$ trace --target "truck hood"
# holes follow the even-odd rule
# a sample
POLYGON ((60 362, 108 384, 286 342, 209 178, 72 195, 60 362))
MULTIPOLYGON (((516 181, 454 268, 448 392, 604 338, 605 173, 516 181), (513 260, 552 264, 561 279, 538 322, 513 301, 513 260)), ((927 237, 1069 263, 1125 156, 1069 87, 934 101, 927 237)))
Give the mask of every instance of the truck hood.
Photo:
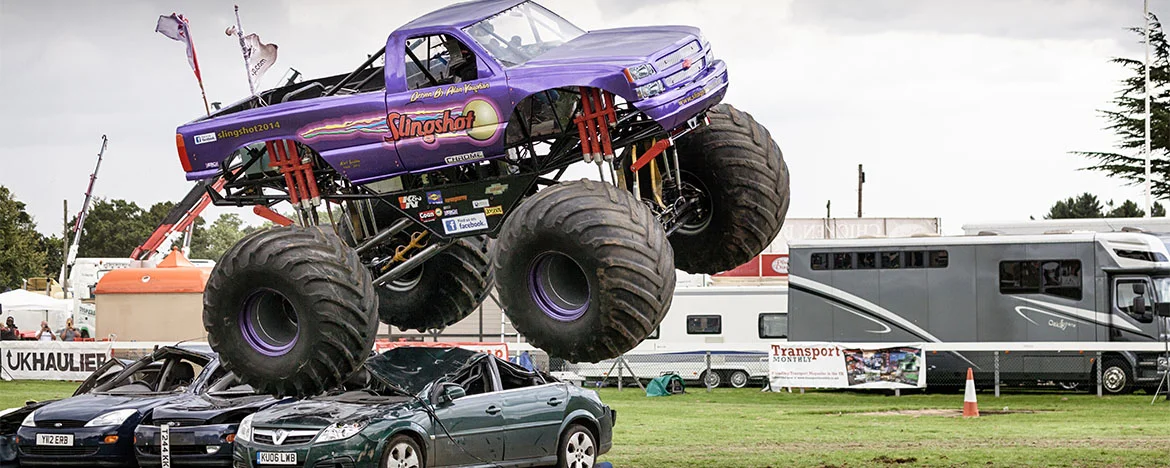
POLYGON ((33 417, 38 421, 62 420, 67 421, 88 421, 100 415, 111 411, 123 409, 135 409, 141 414, 158 406, 184 399, 193 398, 189 393, 170 393, 172 394, 128 395, 88 394, 57 401, 49 404, 36 410, 33 417))
POLYGON ((234 415, 235 419, 279 403, 294 400, 290 399, 280 400, 267 395, 255 395, 232 398, 221 398, 206 395, 162 406, 155 408, 152 414, 152 419, 157 422, 162 421, 182 420, 187 421, 184 425, 199 424, 215 424, 217 420, 226 415, 234 415))
POLYGON ((610 64, 623 68, 641 63, 649 62, 655 56, 671 52, 691 41, 698 39, 700 31, 696 28, 687 26, 661 26, 657 27, 642 27, 620 28, 590 31, 572 40, 550 50, 526 62, 522 67, 529 67, 583 63, 581 62, 610 64))
POLYGON ((405 397, 387 397, 382 404, 350 403, 325 399, 306 400, 289 404, 275 406, 255 414, 252 423, 254 427, 311 428, 321 428, 337 423, 377 418, 393 418, 400 414, 408 415, 413 413, 406 407, 413 401, 405 397))

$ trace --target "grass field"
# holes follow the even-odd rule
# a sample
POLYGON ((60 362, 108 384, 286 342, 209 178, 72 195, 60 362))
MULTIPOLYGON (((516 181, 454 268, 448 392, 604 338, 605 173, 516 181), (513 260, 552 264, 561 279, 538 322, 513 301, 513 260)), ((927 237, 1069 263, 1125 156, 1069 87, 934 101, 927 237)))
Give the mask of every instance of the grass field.
MULTIPOLYGON (((1009 394, 996 399, 990 394, 979 394, 983 417, 973 420, 939 414, 961 408, 962 394, 911 395, 899 397, 853 392, 765 393, 747 389, 691 390, 689 394, 650 399, 637 389, 621 391, 609 388, 600 390, 602 398, 619 412, 612 451, 601 458, 619 467, 776 467, 949 466, 1170 467, 1170 403, 1160 400, 1152 407, 1148 395, 1099 398, 1086 394, 1009 394)), ((63 382, 0 382, 0 408, 18 406, 28 399, 59 398, 71 394, 77 383, 63 382)))

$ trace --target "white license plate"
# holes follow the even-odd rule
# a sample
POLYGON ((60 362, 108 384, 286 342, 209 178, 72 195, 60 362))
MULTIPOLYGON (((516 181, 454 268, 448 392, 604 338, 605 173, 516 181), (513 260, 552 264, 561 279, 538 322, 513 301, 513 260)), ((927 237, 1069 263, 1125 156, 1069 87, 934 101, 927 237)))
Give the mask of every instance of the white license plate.
POLYGON ((73 446, 73 434, 37 434, 36 445, 53 446, 73 446))
POLYGON ((295 465, 297 462, 297 454, 294 452, 257 452, 256 457, 258 464, 295 465))

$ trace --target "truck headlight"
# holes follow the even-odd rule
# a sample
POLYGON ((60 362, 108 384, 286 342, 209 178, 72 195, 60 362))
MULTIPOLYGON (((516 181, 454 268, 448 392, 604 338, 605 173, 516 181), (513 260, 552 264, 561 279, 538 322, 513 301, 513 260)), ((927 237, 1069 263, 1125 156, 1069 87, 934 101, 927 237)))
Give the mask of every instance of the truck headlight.
POLYGON ((235 440, 240 440, 251 443, 253 430, 252 425, 254 414, 251 414, 242 419, 237 429, 235 440))
POLYGON ((36 425, 35 419, 34 414, 35 416, 35 411, 31 411, 24 419, 21 424, 21 426, 26 427, 35 427, 36 425))
POLYGON ((627 78, 631 83, 636 81, 653 75, 655 71, 652 65, 648 63, 642 64, 627 68, 624 71, 627 78))
POLYGON ((355 435, 368 425, 368 421, 359 421, 361 422, 338 423, 325 428, 317 437, 317 442, 326 442, 346 439, 355 435))
POLYGON ((137 413, 137 411, 133 409, 123 409, 105 413, 94 418, 85 424, 85 427, 118 426, 125 422, 128 418, 137 413))
POLYGON ((644 99, 652 97, 662 93, 664 90, 664 84, 659 80, 637 88, 637 93, 640 99, 644 99))

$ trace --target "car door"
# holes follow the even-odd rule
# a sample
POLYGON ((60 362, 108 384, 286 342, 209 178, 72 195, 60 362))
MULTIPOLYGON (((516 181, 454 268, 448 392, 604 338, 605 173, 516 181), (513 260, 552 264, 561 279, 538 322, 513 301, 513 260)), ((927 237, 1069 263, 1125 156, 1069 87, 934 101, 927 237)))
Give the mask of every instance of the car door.
POLYGON ((392 45, 397 38, 396 55, 400 57, 400 72, 388 77, 387 90, 386 100, 388 133, 387 140, 393 142, 405 169, 414 172, 445 166, 474 162, 503 153, 503 129, 510 103, 505 74, 496 62, 456 31, 416 35, 404 39, 391 37, 392 45))
POLYGON ((506 361, 494 360, 498 368, 504 390, 501 391, 505 429, 505 459, 509 461, 532 459, 548 456, 556 456, 560 426, 565 416, 568 403, 568 392, 563 382, 543 383, 533 382, 532 377, 544 381, 537 376, 506 361), (508 388, 514 384, 517 388, 508 388))
POLYGON ((504 427, 501 400, 497 382, 487 359, 483 359, 451 380, 464 387, 467 395, 447 403, 435 404, 434 413, 443 426, 436 425, 432 432, 435 439, 437 466, 475 464, 488 464, 502 461, 504 454, 504 427))

